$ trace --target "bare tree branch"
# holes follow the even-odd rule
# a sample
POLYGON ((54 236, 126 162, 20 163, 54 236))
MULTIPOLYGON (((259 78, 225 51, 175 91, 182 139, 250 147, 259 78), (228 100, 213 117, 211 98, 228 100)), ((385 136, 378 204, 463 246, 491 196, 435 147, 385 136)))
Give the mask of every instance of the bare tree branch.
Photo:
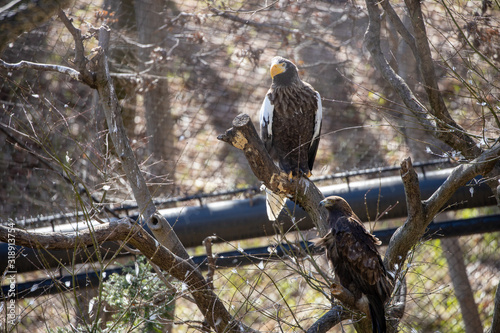
POLYGON ((496 291, 494 302, 494 307, 493 318, 490 333, 500 333, 500 281, 496 291))
POLYGON ((48 250, 56 250, 82 248, 94 245, 94 242, 101 243, 107 241, 112 241, 123 240, 130 232, 130 222, 127 220, 119 220, 104 224, 94 226, 92 234, 89 230, 79 231, 76 233, 62 233, 58 232, 44 233, 35 233, 16 228, 9 228, 4 226, 0 226, 0 241, 8 243, 9 234, 15 238, 16 245, 32 248, 38 248, 48 250))
POLYGON ((500 157, 500 143, 498 143, 492 147, 477 158, 466 164, 460 165, 453 170, 446 180, 428 199, 423 202, 426 215, 426 220, 430 221, 442 208, 450 198, 452 194, 458 190, 458 188, 464 185, 478 175, 486 175, 494 168, 500 157))
POLYGON ((437 86, 433 64, 419 2, 407 0, 407 5, 411 8, 412 24, 417 36, 415 40, 418 54, 417 59, 424 77, 430 105, 434 108, 430 113, 417 99, 402 78, 395 73, 388 63, 380 47, 380 13, 379 3, 373 0, 366 0, 370 21, 365 37, 365 43, 378 69, 417 119, 421 122, 426 129, 434 131, 436 137, 461 152, 466 158, 477 158, 469 164, 461 165, 455 169, 442 186, 427 200, 421 203, 418 185, 418 180, 409 160, 404 161, 402 165, 402 177, 405 187, 409 215, 404 225, 398 229, 392 238, 386 253, 385 262, 388 269, 392 271, 397 271, 405 261, 409 251, 422 236, 427 226, 433 218, 456 190, 478 175, 486 175, 494 166, 497 161, 500 151, 499 145, 494 146, 488 151, 482 153, 471 138, 453 121, 447 110, 437 86))
POLYGON ((206 280, 208 285, 210 289, 214 290, 213 279, 216 268, 216 259, 212 251, 212 241, 218 239, 214 236, 208 236, 210 237, 206 237, 203 241, 203 245, 205 246, 207 260, 207 264, 208 268, 206 280))
POLYGON ((428 96, 431 109, 430 111, 418 100, 403 79, 392 69, 384 55, 380 46, 381 33, 380 28, 380 18, 381 12, 377 1, 371 0, 366 0, 370 20, 365 37, 365 44, 371 55, 376 66, 386 80, 398 94, 404 103, 422 125, 439 139, 454 149, 461 152, 463 156, 469 159, 477 157, 482 151, 473 140, 450 116, 437 85, 433 61, 431 55, 419 2, 411 0, 412 9, 411 17, 416 36, 415 40, 416 44, 417 60, 428 96))
POLYGON ((404 277, 398 281, 395 287, 396 291, 392 298, 391 302, 392 306, 390 306, 387 310, 386 316, 389 322, 388 328, 389 328, 395 332, 398 332, 397 328, 401 319, 405 313, 404 313, 406 306, 407 286, 406 277, 404 277))
POLYGON ((178 255, 188 260, 189 255, 166 219, 158 212, 143 176, 136 160, 134 152, 130 146, 121 115, 121 108, 119 104, 109 72, 108 60, 104 50, 108 48, 109 34, 109 30, 106 26, 99 29, 99 47, 96 51, 97 53, 90 65, 95 78, 95 88, 97 89, 103 110, 105 114, 110 135, 124 171, 128 179, 141 213, 147 223, 157 239, 164 245, 178 255))
POLYGON ((366 3, 369 15, 369 24, 365 36, 365 44, 373 59, 375 65, 385 79, 397 93, 408 108, 422 125, 427 129, 431 131, 437 131, 437 126, 435 120, 430 117, 427 109, 416 97, 406 83, 393 69, 389 64, 382 51, 380 43, 380 20, 381 12, 378 6, 378 2, 373 0, 366 0, 366 3))
POLYGON ((384 262, 389 271, 398 272, 402 268, 402 264, 406 259, 406 255, 413 245, 421 238, 425 231, 427 225, 425 222, 425 216, 422 204, 419 185, 418 176, 414 169, 410 158, 406 158, 401 164, 400 174, 405 188, 405 194, 408 213, 407 219, 404 225, 398 229, 392 237, 385 255, 384 262), (409 235, 400 239, 395 237, 398 232, 406 232, 409 234, 416 234, 418 238, 415 238, 411 245, 405 243, 409 235), (396 260, 393 259, 397 256, 393 253, 398 253, 396 260))
POLYGON ((407 204, 408 215, 408 219, 413 221, 420 222, 419 226, 422 224, 425 217, 422 206, 421 199, 418 176, 416 172, 413 167, 411 159, 409 157, 401 162, 401 166, 400 173, 404 186, 405 190, 405 196, 407 204))
POLYGON ((345 310, 341 305, 335 305, 311 326, 307 331, 307 333, 325 333, 329 331, 333 327, 338 324, 342 321, 351 318, 351 314, 345 310))
POLYGON ((451 173, 443 184, 433 193, 429 199, 420 202, 420 194, 416 192, 418 189, 418 180, 412 175, 408 180, 407 177, 415 172, 411 164, 408 159, 402 166, 402 175, 407 195, 407 204, 409 213, 408 217, 403 226, 398 228, 391 238, 384 260, 388 270, 396 272, 400 269, 406 260, 408 253, 411 249, 420 239, 423 235, 427 227, 432 220, 456 191, 462 186, 478 175, 485 175, 492 169, 499 158, 500 154, 500 144, 497 145, 484 153, 479 157, 468 164, 464 164, 453 169, 451 173))
POLYGON ((86 67, 88 60, 85 56, 85 51, 83 43, 83 37, 80 29, 73 26, 72 21, 67 17, 61 8, 58 12, 58 16, 73 37, 75 44, 75 56, 74 63, 78 71, 80 72, 84 82, 88 84, 90 87, 95 88, 94 83, 94 78, 91 72, 86 67))
MULTIPOLYGON (((461 165, 455 168, 447 179, 433 194, 428 200, 422 202, 418 181, 418 177, 409 158, 405 160, 401 163, 401 175, 405 189, 408 212, 408 216, 403 226, 397 229, 391 239, 385 255, 384 262, 388 270, 397 274, 402 268, 409 252, 414 245, 421 239, 427 227, 434 217, 456 191, 459 188, 478 175, 483 175, 488 173, 494 166, 500 154, 500 145, 497 145, 469 164, 461 165)), ((396 321, 390 326, 395 327, 396 321)))
POLYGON ((421 2, 418 0, 405 0, 415 35, 418 56, 416 57, 421 74, 421 76, 424 81, 424 87, 427 93, 430 106, 430 110, 435 117, 440 120, 437 124, 442 131, 438 131, 438 138, 453 148, 461 152, 463 156, 469 159, 477 157, 482 151, 476 144, 472 138, 466 134, 464 130, 454 121, 449 112, 437 83, 434 65, 427 35, 421 7, 421 2))
POLYGON ((31 69, 39 71, 46 71, 57 72, 68 75, 75 80, 82 81, 82 77, 80 73, 72 68, 60 65, 42 64, 26 61, 21 61, 17 63, 8 63, 0 59, 0 67, 10 70, 31 69))
POLYGON ((449 274, 452 281, 455 295, 459 303, 465 328, 465 333, 483 332, 483 329, 477 306, 475 302, 473 292, 467 273, 466 265, 464 261, 464 254, 459 242, 458 237, 452 237, 450 238, 444 238, 440 240, 442 249, 447 261, 448 265, 449 274))
POLYGON ((396 29, 399 34, 410 48, 416 59, 418 56, 417 47, 415 43, 415 39, 405 26, 401 20, 388 0, 384 0, 380 2, 386 13, 388 17, 396 29))

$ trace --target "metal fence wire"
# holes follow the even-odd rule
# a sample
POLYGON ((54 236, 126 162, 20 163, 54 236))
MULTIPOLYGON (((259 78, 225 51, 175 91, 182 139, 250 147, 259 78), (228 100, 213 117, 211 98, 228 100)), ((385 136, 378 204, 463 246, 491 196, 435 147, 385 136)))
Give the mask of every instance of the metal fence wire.
MULTIPOLYGON (((78 0, 64 10, 75 26, 90 36, 103 23, 111 28, 110 66, 128 136, 153 193, 157 200, 260 186, 242 153, 217 139, 228 128, 236 115, 246 112, 257 125, 260 106, 271 83, 268 66, 276 54, 291 59, 298 67, 301 78, 311 84, 323 97, 323 128, 313 176, 326 178, 322 185, 343 180, 327 180, 331 173, 397 165, 407 156, 424 163, 439 158, 459 159, 457 155, 419 126, 406 110, 372 64, 362 41, 369 20, 363 2, 338 0, 322 1, 243 1, 78 0)), ((133 204, 133 198, 107 133, 106 125, 95 91, 63 74, 28 69, 13 71, 0 68, 0 221, 80 211, 89 199, 99 206, 110 208, 133 204)), ((499 281, 498 233, 423 242, 416 248, 408 267, 408 302, 400 328, 401 332, 481 332, 491 325, 495 289, 499 281)), ((487 21, 473 18, 481 13, 482 1, 449 4, 463 31, 459 31, 441 2, 426 2, 424 8, 439 74, 439 82, 453 115, 465 130, 479 134, 498 130, 489 118, 484 118, 481 103, 464 93, 468 75, 466 58, 472 44, 494 60, 498 47, 498 8, 489 8, 487 21), (463 43, 463 34, 475 42, 463 43), (464 83, 453 78, 462 75, 464 83)), ((0 55, 5 62, 28 61, 73 66, 74 40, 57 16, 20 36, 0 55)), ((384 22, 384 51, 390 54, 391 64, 417 94, 425 94, 413 59, 389 23, 384 22)), ((54 315, 55 326, 38 324, 32 315, 45 322, 52 319, 39 313, 45 308, 54 310, 50 296, 36 309, 26 314, 25 328, 40 332, 67 322, 54 315)), ((494 207, 455 213, 453 218, 495 213, 494 207)), ((97 45, 95 39, 89 37, 84 44, 89 59, 97 45)), ((221 199, 241 198, 256 193, 236 192, 221 199)), ((196 200, 181 203, 172 199, 167 206, 198 204, 196 200)), ((194 331, 189 325, 178 325, 177 332, 194 331)), ((307 294, 301 286, 289 292, 294 295, 307 294)), ((354 330, 348 325, 333 331, 354 330)), ((383 226, 401 225, 401 219, 383 226)), ((405 18, 405 13, 395 3, 398 13, 405 18)), ((491 94, 497 94, 497 88, 491 87, 491 94)))

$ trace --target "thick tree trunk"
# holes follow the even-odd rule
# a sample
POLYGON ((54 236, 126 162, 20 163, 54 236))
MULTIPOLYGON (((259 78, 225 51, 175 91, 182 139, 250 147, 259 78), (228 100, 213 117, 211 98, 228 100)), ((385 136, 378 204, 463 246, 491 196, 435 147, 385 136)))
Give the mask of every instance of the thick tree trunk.
POLYGON ((483 330, 479 315, 477 306, 474 299, 473 293, 467 274, 463 256, 463 252, 457 237, 451 238, 442 238, 441 243, 442 249, 448 263, 449 274, 453 284, 455 296, 456 296, 460 306, 466 333, 482 332, 483 330))
POLYGON ((162 186, 167 184, 172 184, 174 180, 175 158, 173 127, 173 121, 170 109, 170 99, 167 79, 167 68, 156 62, 151 58, 152 51, 157 47, 164 47, 166 39, 166 29, 159 29, 164 23, 164 16, 166 12, 168 3, 161 0, 135 0, 135 7, 138 37, 138 42, 143 45, 139 52, 139 56, 142 62, 140 66, 142 70, 147 70, 147 75, 144 79, 144 98, 143 105, 145 110, 146 124, 146 131, 148 138, 148 151, 152 156, 154 161, 162 161, 155 165, 152 171, 158 178, 153 181, 163 185, 151 190, 156 194, 166 194, 172 190, 172 186, 162 186))
POLYGON ((500 282, 499 284, 496 291, 495 300, 493 319, 491 328, 490 333, 500 333, 500 282))
MULTIPOLYGON (((114 15, 112 20, 107 23, 113 31, 119 31, 119 33, 129 37, 136 36, 137 30, 137 26, 135 20, 134 0, 104 0, 103 9, 114 15)), ((122 107, 122 116, 124 124, 126 128, 128 137, 132 139, 136 137, 135 130, 136 125, 135 120, 137 108, 137 81, 128 79, 114 79, 116 93, 122 107)), ((122 72, 121 66, 125 63, 127 68, 133 68, 138 70, 139 65, 137 61, 136 51, 128 45, 114 45, 108 52, 110 59, 110 71, 118 73, 122 72)), ((124 43, 119 38, 115 43, 124 43)))

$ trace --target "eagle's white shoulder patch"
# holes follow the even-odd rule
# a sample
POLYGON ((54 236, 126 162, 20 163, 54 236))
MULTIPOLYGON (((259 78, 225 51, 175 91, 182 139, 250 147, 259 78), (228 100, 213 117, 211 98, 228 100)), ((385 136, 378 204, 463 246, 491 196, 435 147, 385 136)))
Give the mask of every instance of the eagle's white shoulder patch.
POLYGON ((267 93, 262 104, 260 111, 260 115, 259 119, 260 123, 260 127, 263 128, 265 127, 267 129, 267 133, 270 137, 272 134, 272 122, 274 107, 271 103, 269 99, 267 93))
POLYGON ((322 119, 322 103, 320 94, 317 92, 316 91, 317 99, 317 108, 315 120, 315 124, 313 138, 312 140, 316 139, 320 134, 321 125, 322 119))

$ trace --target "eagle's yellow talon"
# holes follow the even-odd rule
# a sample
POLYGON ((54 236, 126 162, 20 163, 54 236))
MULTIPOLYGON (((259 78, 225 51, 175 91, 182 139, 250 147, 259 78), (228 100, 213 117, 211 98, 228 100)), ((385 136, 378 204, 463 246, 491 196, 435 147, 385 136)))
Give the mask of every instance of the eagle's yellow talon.
POLYGON ((330 290, 332 295, 334 296, 339 295, 342 293, 342 287, 338 284, 334 282, 330 285, 330 290))

